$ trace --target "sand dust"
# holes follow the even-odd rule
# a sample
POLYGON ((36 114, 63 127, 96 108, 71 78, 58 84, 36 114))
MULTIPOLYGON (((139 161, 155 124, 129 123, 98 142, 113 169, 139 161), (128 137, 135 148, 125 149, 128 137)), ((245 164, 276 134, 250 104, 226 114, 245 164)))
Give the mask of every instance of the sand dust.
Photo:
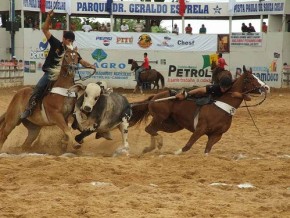
MULTIPOLYGON (((82 149, 77 151, 75 155, 61 155, 60 142, 63 135, 57 127, 48 127, 43 129, 39 138, 33 146, 32 154, 8 155, 4 152, 12 153, 19 150, 20 144, 24 141, 26 132, 25 128, 20 126, 15 129, 5 144, 0 155, 0 217, 118 217, 131 218, 142 217, 146 218, 150 217, 202 217, 290 217, 290 122, 289 118, 290 110, 290 90, 274 90, 262 105, 249 109, 261 136, 258 132, 245 108, 240 108, 234 118, 231 128, 213 148, 209 156, 204 156, 203 152, 205 147, 206 137, 202 137, 192 148, 189 152, 179 156, 171 154, 184 146, 191 134, 186 130, 171 134, 161 133, 164 138, 164 147, 159 151, 154 151, 145 155, 141 155, 142 150, 150 144, 150 139, 144 130, 145 125, 129 128, 130 157, 110 157, 114 151, 121 143, 121 136, 117 130, 113 131, 114 140, 110 141, 101 139, 97 140, 92 136, 85 139, 82 149), (44 156, 33 152, 46 153, 44 156)), ((1 114, 5 111, 14 93, 19 87, 1 89, 0 108, 1 114)), ((124 92, 130 102, 144 99, 148 94, 143 95, 124 92)))

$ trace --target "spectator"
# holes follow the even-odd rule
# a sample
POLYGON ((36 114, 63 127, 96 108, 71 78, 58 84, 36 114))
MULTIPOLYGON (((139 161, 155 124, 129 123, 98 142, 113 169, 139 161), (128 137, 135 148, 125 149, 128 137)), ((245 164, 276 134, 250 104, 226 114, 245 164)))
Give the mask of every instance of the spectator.
POLYGON ((124 21, 121 26, 121 32, 128 32, 129 31, 129 27, 124 21))
POLYGON ((140 21, 140 19, 137 19, 137 22, 134 27, 135 32, 142 32, 144 28, 143 22, 142 24, 140 21))
POLYGON ((107 32, 107 28, 104 23, 102 23, 98 30, 101 32, 107 32))
POLYGON ((188 25, 185 29, 186 34, 192 34, 192 28, 190 24, 188 24, 188 25))
POLYGON ((203 23, 200 29, 199 28, 199 33, 202 34, 206 34, 206 28, 204 24, 203 23))
POLYGON ((76 31, 77 27, 74 21, 71 21, 70 26, 70 31, 76 31))
POLYGON ((62 30, 66 30, 67 28, 67 20, 65 18, 62 23, 61 28, 62 30))
POLYGON ((249 23, 248 32, 256 32, 254 27, 253 27, 251 23, 249 23))
POLYGON ((109 32, 111 31, 111 27, 110 23, 107 23, 106 26, 106 31, 109 32))
POLYGON ((268 25, 267 27, 266 22, 263 22, 262 27, 262 32, 267 33, 267 31, 268 25))
POLYGON ((93 30, 91 24, 90 26, 88 19, 85 24, 82 26, 82 30, 85 32, 89 32, 93 30))
POLYGON ((34 26, 31 18, 28 18, 27 22, 25 22, 25 27, 28 28, 34 28, 34 26))
POLYGON ((56 24, 55 25, 55 29, 57 30, 61 30, 62 28, 62 22, 61 24, 60 20, 57 20, 56 24))
POLYGON ((14 65, 14 70, 17 70, 18 68, 17 69, 18 61, 16 57, 17 56, 13 56, 11 61, 14 65))
POLYGON ((159 32, 159 28, 154 20, 151 27, 151 32, 154 33, 158 33, 159 32))
POLYGON ((247 25, 244 24, 246 23, 242 23, 241 31, 244 32, 249 32, 249 30, 247 26, 247 25))
POLYGON ((174 26, 172 30, 172 33, 174 33, 178 35, 179 33, 179 28, 176 23, 175 25, 174 23, 174 26))

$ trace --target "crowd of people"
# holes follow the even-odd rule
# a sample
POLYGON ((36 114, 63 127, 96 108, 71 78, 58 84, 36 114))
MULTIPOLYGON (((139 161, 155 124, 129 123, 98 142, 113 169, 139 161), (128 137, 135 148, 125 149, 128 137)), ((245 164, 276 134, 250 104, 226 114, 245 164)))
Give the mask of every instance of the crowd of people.
MULTIPOLYGON (((145 23, 140 21, 140 19, 137 19, 135 24, 132 27, 127 21, 122 21, 117 31, 124 32, 150 32, 155 33, 164 32, 160 26, 157 22, 153 20, 150 27, 146 27, 145 23)), ((106 32, 111 32, 111 26, 110 22, 106 23, 93 23, 88 20, 84 21, 80 30, 74 20, 70 20, 69 29, 70 31, 74 31, 81 30, 85 32, 95 31, 106 32)), ((62 18, 63 19, 58 19, 51 24, 50 29, 62 30, 66 30, 67 20, 62 18)), ((26 17, 24 23, 24 27, 27 28, 40 29, 39 22, 38 20, 35 20, 31 17, 26 17)), ((244 22, 243 24, 242 22, 241 31, 247 33, 256 32, 255 27, 250 22, 247 26, 244 22)), ((181 33, 179 28, 177 24, 174 24, 172 28, 172 33, 177 35, 181 33)), ((193 29, 190 23, 185 28, 185 34, 193 34, 193 29)), ((199 29, 199 34, 207 34, 207 29, 203 23, 199 29)), ((262 32, 267 33, 268 29, 266 22, 263 22, 262 27, 262 32)))

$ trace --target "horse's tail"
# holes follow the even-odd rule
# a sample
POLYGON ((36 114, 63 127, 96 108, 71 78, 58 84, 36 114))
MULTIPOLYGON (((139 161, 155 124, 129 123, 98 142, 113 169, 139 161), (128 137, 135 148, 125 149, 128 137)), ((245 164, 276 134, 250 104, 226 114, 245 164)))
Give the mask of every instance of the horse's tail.
POLYGON ((132 111, 132 115, 129 121, 129 126, 133 126, 137 124, 138 123, 139 125, 142 121, 146 121, 149 115, 150 115, 149 112, 148 105, 149 101, 153 98, 153 95, 152 95, 145 100, 140 102, 132 103, 131 104, 132 111))
POLYGON ((163 75, 159 72, 158 72, 161 82, 162 87, 163 89, 165 85, 165 81, 163 75))
POLYGON ((0 116, 0 128, 1 128, 5 121, 6 112, 0 116))

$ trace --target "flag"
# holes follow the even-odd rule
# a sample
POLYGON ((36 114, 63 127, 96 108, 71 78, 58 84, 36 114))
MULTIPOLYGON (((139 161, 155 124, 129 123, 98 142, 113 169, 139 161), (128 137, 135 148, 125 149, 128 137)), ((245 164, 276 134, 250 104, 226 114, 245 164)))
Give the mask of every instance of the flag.
POLYGON ((65 3, 65 9, 68 15, 71 15, 71 0, 66 0, 65 3))
POLYGON ((204 63, 203 64, 203 68, 201 69, 204 69, 210 66, 211 66, 212 63, 215 62, 217 63, 218 59, 218 54, 213 54, 209 55, 202 55, 204 63))
POLYGON ((112 14, 112 6, 113 0, 107 0, 106 7, 106 11, 110 13, 108 14, 112 14))
POLYGON ((46 0, 40 0, 40 11, 43 13, 47 12, 46 11, 46 0))
POLYGON ((184 16, 185 10, 186 9, 185 0, 179 0, 179 14, 182 16, 184 16))

